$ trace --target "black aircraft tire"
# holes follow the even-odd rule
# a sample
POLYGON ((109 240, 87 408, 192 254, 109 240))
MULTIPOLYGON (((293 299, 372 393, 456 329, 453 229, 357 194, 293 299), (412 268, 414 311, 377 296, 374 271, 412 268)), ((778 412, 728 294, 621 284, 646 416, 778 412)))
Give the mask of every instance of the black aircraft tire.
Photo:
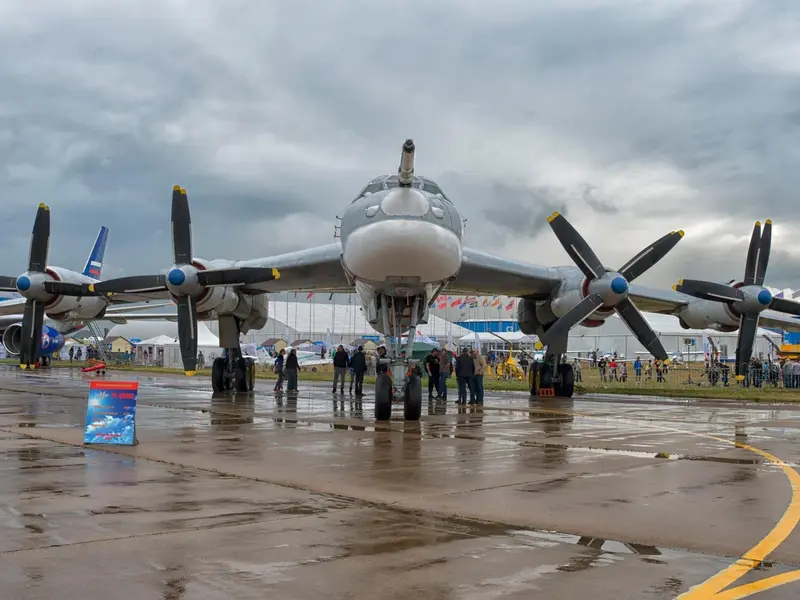
POLYGON ((387 374, 381 373, 376 377, 375 392, 375 417, 377 421, 387 421, 391 419, 392 405, 392 380, 387 374))
POLYGON ((256 371, 256 367, 254 359, 250 358, 246 358, 245 362, 247 369, 247 377, 248 391, 254 391, 256 371))
POLYGON ((561 364, 558 366, 560 377, 560 382, 556 387, 555 392, 556 396, 560 397, 571 398, 574 392, 574 372, 571 364, 561 364))
POLYGON ((417 421, 420 419, 422 410, 422 383, 420 377, 416 375, 412 375, 408 378, 404 400, 404 419, 410 421, 417 421))
POLYGON ((541 363, 540 368, 539 387, 545 389, 554 387, 551 365, 547 363, 541 363))
POLYGON ((530 365, 528 377, 529 381, 530 396, 538 396, 539 383, 540 369, 541 366, 539 362, 535 362, 530 365))
POLYGON ((237 392, 247 392, 249 387, 248 383, 249 375, 245 358, 241 358, 236 361, 235 370, 235 388, 237 392))
POLYGON ((215 393, 219 393, 225 391, 225 379, 224 375, 225 369, 225 362, 223 358, 219 357, 214 360, 212 364, 211 374, 212 386, 212 391, 215 393))

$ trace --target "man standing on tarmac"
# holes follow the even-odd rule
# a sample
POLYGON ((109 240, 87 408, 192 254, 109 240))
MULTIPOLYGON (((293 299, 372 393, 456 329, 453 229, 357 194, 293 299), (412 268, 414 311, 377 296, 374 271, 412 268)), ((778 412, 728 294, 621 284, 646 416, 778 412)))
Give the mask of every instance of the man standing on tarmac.
POLYGON ((344 385, 350 361, 349 355, 342 345, 339 345, 333 359, 334 372, 333 389, 333 393, 336 393, 337 382, 340 382, 340 394, 344 395, 344 385))
POLYGON ((474 363, 474 374, 472 380, 472 391, 474 394, 474 400, 470 400, 470 404, 474 404, 483 405, 484 391, 483 384, 484 374, 487 364, 483 356, 474 348, 471 353, 474 363))
POLYGON ((428 377, 428 388, 429 398, 433 398, 433 393, 434 389, 437 391, 436 398, 441 398, 441 392, 439 389, 440 367, 440 360, 438 348, 434 348, 425 359, 425 367, 428 377))
POLYGON ((455 370, 458 387, 458 397, 457 404, 466 404, 467 400, 467 388, 472 394, 472 379, 475 373, 475 363, 467 347, 463 347, 460 354, 456 360, 455 370))
POLYGON ((363 346, 359 346, 357 350, 350 359, 350 367, 353 373, 355 384, 355 396, 363 396, 363 384, 364 376, 367 370, 367 364, 366 357, 363 350, 363 346))

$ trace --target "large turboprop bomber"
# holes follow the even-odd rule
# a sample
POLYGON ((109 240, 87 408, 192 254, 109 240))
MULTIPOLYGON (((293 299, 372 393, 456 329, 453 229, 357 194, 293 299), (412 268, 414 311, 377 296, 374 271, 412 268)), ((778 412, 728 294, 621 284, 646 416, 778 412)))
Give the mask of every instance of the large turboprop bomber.
MULTIPOLYGON (((331 243, 294 252, 247 260, 203 259, 194 255, 188 197, 184 189, 175 185, 172 195, 172 254, 170 266, 158 273, 92 282, 45 267, 46 253, 34 234, 28 273, 16 279, 14 287, 26 300, 22 329, 34 339, 41 328, 42 314, 91 305, 98 318, 109 303, 133 303, 158 299, 175 301, 183 363, 187 374, 195 374, 197 362, 197 320, 218 319, 223 355, 212 362, 212 390, 252 391, 255 382, 253 361, 242 355, 239 335, 264 327, 268 319, 268 293, 291 291, 356 293, 370 326, 387 337, 387 363, 393 376, 377 376, 374 411, 377 420, 390 419, 394 396, 402 397, 405 419, 419 420, 422 407, 422 384, 400 347, 405 333, 412 348, 417 326, 428 322, 432 304, 439 294, 505 295, 518 298, 518 320, 523 334, 537 335, 545 346, 544 358, 529 369, 531 394, 548 387, 558 396, 572 397, 575 380, 571 365, 564 364, 569 332, 573 326, 597 327, 616 313, 654 358, 668 362, 668 354, 641 312, 677 315, 682 327, 739 332, 735 370, 740 377, 746 375, 757 325, 800 332, 800 304, 774 297, 764 288, 771 238, 771 222, 754 230, 743 281, 725 285, 684 279, 672 290, 651 289, 632 282, 655 265, 683 238, 683 231, 668 232, 616 270, 605 266, 577 230, 558 212, 548 217, 549 225, 575 266, 541 267, 472 249, 464 244, 465 221, 450 198, 433 180, 415 174, 416 144, 409 138, 402 146, 399 171, 370 180, 341 213, 337 239, 331 243)), ((29 341, 22 363, 36 354, 29 341)))

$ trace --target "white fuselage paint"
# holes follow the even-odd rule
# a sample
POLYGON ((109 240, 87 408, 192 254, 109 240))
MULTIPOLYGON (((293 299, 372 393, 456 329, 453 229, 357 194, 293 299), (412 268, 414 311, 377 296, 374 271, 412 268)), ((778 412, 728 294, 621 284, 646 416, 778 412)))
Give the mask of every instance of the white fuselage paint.
POLYGON ((429 222, 403 219, 391 219, 363 226, 348 236, 343 258, 348 270, 358 279, 373 283, 382 283, 388 280, 417 285, 442 282, 457 274, 462 262, 462 251, 461 242, 455 234, 445 228, 429 222))

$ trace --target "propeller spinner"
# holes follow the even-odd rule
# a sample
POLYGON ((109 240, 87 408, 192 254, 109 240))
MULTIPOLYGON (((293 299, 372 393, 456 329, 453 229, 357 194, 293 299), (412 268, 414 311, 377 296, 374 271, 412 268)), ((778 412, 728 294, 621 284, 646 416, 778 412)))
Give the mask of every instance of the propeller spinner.
POLYGON ((800 317, 800 304, 791 300, 775 297, 763 285, 768 265, 771 247, 772 221, 767 219, 762 230, 761 222, 757 221, 754 226, 746 260, 744 279, 741 284, 728 285, 700 280, 686 279, 680 280, 672 289, 696 298, 725 304, 733 315, 739 317, 740 322, 736 353, 736 376, 741 380, 746 376, 752 354, 757 331, 759 314, 767 309, 800 317))
POLYGON ((563 316, 555 321, 541 337, 541 342, 546 345, 562 336, 567 335, 570 329, 581 322, 602 307, 613 308, 643 346, 658 359, 668 361, 668 356, 656 334, 628 296, 629 282, 641 275, 663 258, 684 236, 684 231, 670 232, 640 252, 617 271, 611 271, 605 268, 588 244, 563 215, 556 212, 547 219, 559 242, 586 277, 585 297, 563 316))

